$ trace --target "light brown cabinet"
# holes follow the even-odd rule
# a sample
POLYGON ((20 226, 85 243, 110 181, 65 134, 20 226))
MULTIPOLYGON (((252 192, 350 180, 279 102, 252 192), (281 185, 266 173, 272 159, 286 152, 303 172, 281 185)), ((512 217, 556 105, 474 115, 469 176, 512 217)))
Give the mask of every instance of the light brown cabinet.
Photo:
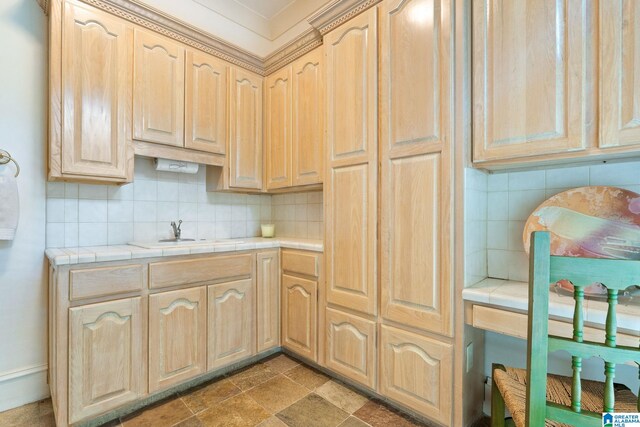
POLYGON ((376 322, 330 308, 326 308, 326 354, 325 359, 326 367, 371 389, 375 388, 377 375, 376 350, 376 322))
POLYGON ((149 391, 154 392, 206 372, 207 336, 207 311, 206 306, 207 298, 206 287, 198 287, 154 294, 149 296, 149 391))
POLYGON ((282 346, 309 360, 315 361, 317 356, 317 289, 318 285, 317 281, 294 276, 287 274, 283 274, 282 279, 282 346))
POLYGON ((228 157, 229 188, 256 190, 261 190, 263 186, 263 176, 262 126, 263 78, 253 73, 236 68, 231 68, 230 73, 229 102, 229 152, 228 157))
POLYGON ((212 370, 229 364, 255 354, 256 343, 255 334, 255 281, 250 278, 208 286, 208 369, 212 370))
POLYGON ((49 160, 49 179, 70 179, 101 182, 130 182, 133 178, 133 148, 131 144, 131 97, 133 50, 133 27, 121 20, 76 1, 66 1, 60 30, 61 34, 52 34, 51 62, 60 72, 51 74, 52 103, 49 160))
POLYGON ((279 250, 274 251, 262 252, 258 253, 256 257, 257 263, 256 278, 257 296, 257 317, 256 322, 257 334, 257 353, 280 345, 280 275, 279 250))
POLYGON ((324 100, 323 49, 320 47, 305 55, 288 66, 268 76, 266 82, 265 108, 266 112, 265 135, 265 148, 266 186, 268 190, 319 184, 323 182, 324 148, 324 100))
POLYGON ((570 0, 551 7, 545 2, 527 2, 523 0, 504 2, 483 0, 473 3, 473 156, 475 162, 516 158, 585 149, 594 136, 588 126, 591 119, 588 106, 594 100, 588 97, 592 86, 588 78, 589 66, 587 48, 591 43, 587 3, 580 0, 570 0))
POLYGON ((186 56, 185 97, 185 135, 184 144, 185 148, 204 151, 219 154, 225 154, 226 150, 227 126, 227 93, 228 89, 227 76, 228 65, 212 56, 195 50, 187 50, 186 56))
POLYGON ((289 187, 292 185, 291 155, 292 145, 292 76, 291 67, 288 66, 268 76, 266 80, 265 108, 266 112, 265 133, 265 149, 266 185, 267 189, 273 189, 289 187))
POLYGON ((627 147, 637 150, 640 142, 640 77, 640 41, 637 37, 640 32, 640 5, 634 0, 610 0, 599 2, 600 48, 599 52, 600 104, 600 136, 599 145, 603 148, 627 147))
POLYGON ((375 314, 377 305, 376 267, 377 261, 377 171, 378 167, 377 114, 377 8, 371 8, 325 35, 325 55, 327 71, 327 166, 325 180, 325 226, 326 286, 328 302, 370 314, 375 314))
POLYGON ((184 96, 185 50, 183 46, 172 40, 154 33, 140 29, 136 29, 134 47, 134 72, 133 105, 134 139, 180 147, 184 146, 184 96))
POLYGON ((69 422, 73 423, 118 407, 123 404, 135 400, 145 394, 144 370, 139 367, 144 364, 143 355, 143 311, 141 297, 132 298, 82 306, 69 309, 69 422))
POLYGON ((451 305, 453 285, 451 275, 451 194, 452 164, 450 142, 451 121, 449 116, 450 104, 450 49, 446 37, 449 12, 448 2, 423 0, 387 0, 380 6, 380 71, 380 92, 386 95, 381 99, 380 119, 381 171, 380 197, 381 201, 381 313, 383 318, 405 325, 445 335, 452 335, 451 305), (422 13, 422 19, 415 19, 416 9, 422 13))
POLYGON ((451 406, 453 363, 453 348, 451 344, 446 343, 388 326, 382 324, 381 329, 380 358, 380 392, 384 395, 411 408, 428 417, 437 421, 443 425, 451 425, 451 406))

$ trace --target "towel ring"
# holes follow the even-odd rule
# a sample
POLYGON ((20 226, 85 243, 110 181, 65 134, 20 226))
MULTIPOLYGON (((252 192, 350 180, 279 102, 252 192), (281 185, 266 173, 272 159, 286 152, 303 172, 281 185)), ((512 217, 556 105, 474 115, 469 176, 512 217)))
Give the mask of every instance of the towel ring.
POLYGON ((16 160, 6 151, 4 150, 0 150, 0 166, 8 163, 11 161, 15 164, 16 168, 15 178, 16 176, 17 178, 20 172, 20 167, 16 160))

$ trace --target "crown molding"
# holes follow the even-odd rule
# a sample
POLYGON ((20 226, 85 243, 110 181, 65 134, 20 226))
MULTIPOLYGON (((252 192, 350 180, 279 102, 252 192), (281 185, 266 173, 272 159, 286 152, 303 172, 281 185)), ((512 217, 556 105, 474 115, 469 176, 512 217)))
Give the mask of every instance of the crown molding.
POLYGON ((37 0, 38 5, 41 7, 44 13, 44 14, 48 16, 49 12, 49 0, 37 0))
MULTIPOLYGON (((210 54, 228 62, 264 76, 269 74, 287 65, 322 44, 323 35, 348 20, 380 2, 382 0, 334 0, 308 18, 311 28, 266 57, 260 57, 218 37, 203 31, 163 12, 142 3, 138 0, 80 0, 83 2, 106 12, 210 54)), ((51 0, 36 0, 47 16, 51 0)))
POLYGON ((322 44, 322 37, 320 33, 313 28, 311 28, 293 40, 266 57, 264 61, 265 74, 268 75, 277 70, 287 65, 322 44))
POLYGON ((334 0, 322 8, 308 18, 309 24, 318 30, 322 36, 352 18, 380 2, 382 0, 334 0))

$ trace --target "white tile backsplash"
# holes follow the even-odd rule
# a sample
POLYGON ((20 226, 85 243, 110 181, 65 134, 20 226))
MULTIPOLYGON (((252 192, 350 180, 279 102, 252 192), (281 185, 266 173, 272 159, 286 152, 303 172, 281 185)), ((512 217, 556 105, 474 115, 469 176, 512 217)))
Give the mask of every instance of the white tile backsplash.
POLYGON ((607 185, 620 187, 640 193, 640 161, 630 162, 601 164, 590 166, 581 166, 534 171, 502 173, 488 175, 487 208, 487 273, 489 277, 521 281, 528 281, 528 258, 524 249, 522 234, 526 220, 536 207, 550 197, 568 189, 583 186, 607 185))
POLYGON ((322 238, 323 227, 322 191, 276 195, 253 195, 229 193, 207 193, 204 180, 205 170, 202 166, 198 174, 190 175, 155 171, 153 160, 135 157, 134 183, 121 186, 76 184, 52 182, 47 183, 47 247, 70 247, 126 244, 131 241, 147 241, 171 237, 170 222, 182 219, 183 238, 214 239, 254 237, 261 234, 260 223, 276 223, 276 236, 322 238), (285 215, 279 220, 275 217, 278 206, 285 215), (283 204, 275 207, 274 199, 283 204))

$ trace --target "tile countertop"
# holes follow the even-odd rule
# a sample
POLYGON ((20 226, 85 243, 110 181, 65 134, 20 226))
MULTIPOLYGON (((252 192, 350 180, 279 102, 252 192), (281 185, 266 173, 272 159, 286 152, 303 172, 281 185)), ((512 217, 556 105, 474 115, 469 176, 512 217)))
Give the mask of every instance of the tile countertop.
POLYGON ((52 266, 134 259, 194 254, 228 252, 257 249, 276 248, 283 248, 296 249, 319 252, 323 251, 323 240, 280 237, 282 238, 245 238, 237 239, 238 243, 234 243, 234 239, 230 239, 224 244, 209 245, 199 244, 191 246, 169 247, 165 248, 149 249, 131 245, 96 246, 90 247, 66 248, 52 248, 46 249, 45 254, 52 266))
MULTIPOLYGON (((494 307, 503 308, 508 311, 528 311, 528 283, 488 278, 472 286, 464 289, 462 293, 464 300, 494 307)), ((635 333, 640 329, 640 305, 637 303, 625 305, 620 302, 617 307, 617 320, 618 328, 626 329, 635 333)), ((572 322, 574 307, 574 301, 572 297, 565 295, 560 295, 551 290, 549 298, 549 315, 558 318, 566 318, 568 322, 572 322)), ((585 313, 584 319, 586 323, 604 326, 606 322, 608 304, 604 301, 585 299, 584 303, 585 313)))

